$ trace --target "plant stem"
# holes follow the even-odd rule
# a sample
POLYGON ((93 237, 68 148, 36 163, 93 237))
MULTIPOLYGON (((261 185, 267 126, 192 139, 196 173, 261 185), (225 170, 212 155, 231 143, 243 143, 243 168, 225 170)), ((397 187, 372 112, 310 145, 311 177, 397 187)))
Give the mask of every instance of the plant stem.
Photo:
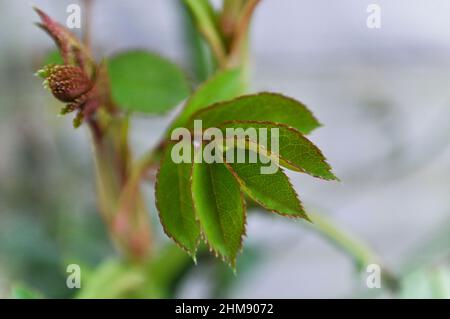
POLYGON ((314 213, 307 213, 312 221, 311 229, 324 237, 332 244, 348 255, 352 258, 358 271, 364 271, 369 264, 377 264, 381 266, 383 280, 387 286, 392 291, 396 291, 398 288, 398 280, 387 268, 381 261, 380 257, 367 245, 364 242, 338 227, 335 223, 325 216, 314 213))
POLYGON ((192 73, 195 78, 195 84, 197 85, 206 81, 213 73, 215 68, 214 64, 215 64, 214 58, 203 36, 196 27, 196 25, 191 13, 190 14, 189 9, 185 4, 180 4, 179 7, 180 15, 183 21, 184 33, 185 38, 184 43, 187 49, 187 58, 192 62, 192 73))
POLYGON ((226 50, 224 45, 213 14, 214 13, 212 8, 208 1, 204 0, 183 0, 186 6, 188 7, 196 22, 197 27, 200 33, 202 33, 205 39, 208 43, 216 59, 218 64, 222 67, 226 67, 226 50))
MULTIPOLYGON (((137 175, 142 166, 138 166, 138 173, 131 167, 132 159, 129 147, 128 124, 128 117, 116 112, 116 108, 110 98, 106 98, 102 110, 98 111, 96 117, 89 119, 89 125, 93 138, 94 154, 96 169, 96 179, 99 209, 107 226, 112 239, 123 253, 130 259, 136 261, 141 261, 146 259, 151 246, 151 231, 149 215, 146 208, 140 188, 140 175, 137 175)), ((83 41, 85 49, 90 53, 92 0, 84 0, 85 15, 83 41)), ((104 71, 104 65, 96 66, 93 60, 88 67, 96 70, 96 78, 104 78, 100 75, 104 71)), ((109 95, 109 83, 103 81, 100 86, 109 95)))
POLYGON ((92 10, 93 0, 85 0, 83 1, 85 13, 84 16, 85 16, 84 23, 83 42, 86 49, 90 52, 91 50, 91 28, 92 10))
POLYGON ((243 9, 236 26, 235 27, 234 35, 232 41, 230 45, 230 51, 228 59, 228 63, 231 67, 238 66, 245 60, 247 41, 250 23, 255 10, 257 6, 260 2, 260 0, 248 0, 243 9))
POLYGON ((115 115, 110 118, 102 119, 107 123, 100 126, 105 127, 99 140, 94 141, 94 152, 96 164, 98 203, 113 240, 124 254, 132 260, 141 261, 146 259, 152 243, 150 221, 140 188, 142 165, 131 166, 132 158, 129 148, 128 137, 128 118, 115 115))
POLYGON ((238 22, 245 0, 224 0, 223 3, 222 13, 220 19, 220 27, 226 43, 228 50, 229 48, 230 41, 233 37, 236 29, 236 25, 238 22))

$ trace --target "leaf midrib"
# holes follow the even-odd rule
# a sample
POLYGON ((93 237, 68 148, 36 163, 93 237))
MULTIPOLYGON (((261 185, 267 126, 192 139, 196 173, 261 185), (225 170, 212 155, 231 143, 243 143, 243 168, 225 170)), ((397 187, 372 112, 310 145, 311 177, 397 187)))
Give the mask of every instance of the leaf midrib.
MULTIPOLYGON (((218 219, 221 232, 221 236, 223 243, 223 244, 226 248, 226 242, 224 234, 224 229, 220 215, 217 203, 217 191, 215 185, 213 176, 212 171, 212 165, 208 165, 209 174, 211 181, 214 197, 215 201, 214 199, 216 211, 219 217, 218 219)), ((226 253, 228 254, 228 250, 226 253)))
MULTIPOLYGON (((179 179, 178 184, 179 184, 180 204, 180 209, 182 213, 182 226, 183 230, 187 233, 190 233, 190 230, 186 223, 185 218, 186 213, 186 208, 184 204, 182 204, 187 202, 185 200, 184 202, 185 196, 185 195, 183 191, 184 189, 182 179, 184 175, 180 174, 182 173, 182 166, 178 164, 178 169, 177 167, 179 179)), ((188 237, 188 241, 190 241, 189 239, 188 237)))

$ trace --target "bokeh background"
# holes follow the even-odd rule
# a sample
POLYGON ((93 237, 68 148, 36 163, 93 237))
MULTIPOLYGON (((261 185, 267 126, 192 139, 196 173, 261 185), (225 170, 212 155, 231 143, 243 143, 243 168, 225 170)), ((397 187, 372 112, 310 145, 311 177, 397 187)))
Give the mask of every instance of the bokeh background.
MULTIPOLYGON (((252 68, 252 91, 270 90, 295 97, 309 106, 324 125, 310 137, 324 151, 342 183, 327 183, 297 174, 289 175, 308 210, 323 214, 374 249, 389 269, 399 278, 402 286, 395 292, 368 289, 365 284, 365 273, 356 272, 351 258, 325 240, 310 227, 265 213, 253 214, 248 221, 248 236, 238 273, 227 277, 226 290, 220 290, 216 261, 207 261, 189 270, 175 292, 176 297, 290 298, 383 297, 450 297, 449 253, 450 247, 450 2, 446 0, 340 0, 264 0, 255 15, 251 36, 252 68), (367 29, 367 6, 372 3, 380 4, 382 11, 382 29, 367 29)), ((57 117, 58 107, 33 74, 53 45, 49 38, 32 23, 38 21, 30 5, 38 6, 60 21, 65 21, 67 5, 78 1, 42 0, 29 1, 0 0, 0 297, 9 297, 12 286, 19 285, 29 287, 47 297, 70 297, 74 293, 65 287, 67 263, 77 263, 88 269, 93 269, 115 254, 96 209, 92 153, 86 128, 72 130, 70 117, 57 117)), ((181 14, 178 0, 95 0, 93 15, 93 43, 95 52, 99 57, 132 48, 146 48, 163 54, 189 69, 181 14)), ((135 118, 131 144, 138 155, 157 142, 173 114, 163 118, 135 118)), ((152 186, 147 186, 146 193, 152 216, 156 216, 152 186)), ((155 222, 156 233, 164 240, 159 222, 155 222)))

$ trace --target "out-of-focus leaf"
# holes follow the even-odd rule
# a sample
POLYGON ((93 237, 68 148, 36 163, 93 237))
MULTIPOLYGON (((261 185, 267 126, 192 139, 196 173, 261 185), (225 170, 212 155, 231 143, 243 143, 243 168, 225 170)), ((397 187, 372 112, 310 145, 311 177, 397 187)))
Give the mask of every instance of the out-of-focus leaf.
POLYGON ((237 254, 242 246, 242 238, 245 233, 245 204, 238 183, 234 177, 223 164, 219 163, 210 164, 204 163, 196 163, 193 168, 192 177, 192 194, 197 218, 200 222, 203 233, 208 244, 213 251, 224 259, 234 268, 237 254))
POLYGON ((261 264, 264 254, 263 248, 256 245, 247 245, 237 261, 236 269, 239 269, 239 276, 234 275, 227 266, 222 263, 218 263, 215 265, 216 269, 216 273, 214 275, 213 289, 211 298, 232 298, 233 296, 229 294, 236 288, 238 288, 241 282, 240 278, 245 278, 255 272, 261 264))
POLYGON ((56 64, 64 64, 64 62, 58 50, 54 50, 50 52, 44 57, 43 64, 43 65, 56 64))
POLYGON ((122 53, 111 58, 108 63, 112 94, 113 99, 121 109, 130 111, 134 111, 152 114, 158 114, 169 110, 175 106, 188 96, 190 90, 188 82, 184 74, 180 68, 168 60, 153 53, 142 51, 131 51, 122 53))
POLYGON ((87 270, 83 271, 83 279, 81 289, 76 297, 81 299, 92 298, 169 298, 174 297, 173 292, 176 284, 192 263, 192 260, 181 250, 171 243, 170 243, 153 252, 154 256, 149 260, 142 263, 129 263, 122 260, 111 259, 104 262, 91 272, 87 270))
POLYGON ((173 292, 177 285, 182 279, 183 275, 188 269, 194 265, 191 258, 171 242, 166 245, 156 252, 149 265, 149 278, 158 288, 159 293, 165 298, 173 298, 173 292))
POLYGON ((442 266, 429 266, 415 270, 404 277, 401 282, 401 287, 400 296, 403 298, 414 299, 418 298, 422 299, 426 298, 441 299, 450 299, 450 272, 448 266, 442 266))
POLYGON ((296 129, 303 134, 307 134, 321 125, 306 106, 295 100, 279 94, 263 92, 258 94, 244 96, 228 101, 219 103, 203 109, 196 113, 191 117, 191 121, 196 120, 202 120, 203 128, 221 126, 224 122, 235 121, 268 121, 286 125, 296 129))
POLYGON ((212 104, 234 98, 243 93, 242 73, 241 69, 232 69, 219 72, 209 80, 200 86, 189 99, 180 114, 172 125, 170 131, 178 127, 186 126, 190 117, 196 112, 212 104))
POLYGON ((160 220, 167 235, 173 239, 194 258, 200 233, 200 229, 195 219, 195 215, 191 192, 191 184, 190 180, 191 174, 192 164, 185 163, 175 164, 171 158, 172 146, 167 148, 162 161, 157 177, 157 183, 155 187, 156 197, 156 204, 158 208, 160 220))
POLYGON ((40 299, 43 297, 42 294, 21 284, 17 284, 12 288, 11 293, 11 298, 16 299, 40 299))
POLYGON ((145 273, 140 265, 131 264, 116 260, 107 260, 100 265, 97 269, 86 278, 82 279, 81 289, 76 297, 80 299, 109 299, 128 298, 135 297, 135 292, 142 288, 146 284, 148 293, 147 298, 155 298, 160 297, 154 287, 150 287, 147 281, 145 273))
MULTIPOLYGON (((270 164, 263 164, 259 161, 256 163, 227 163, 226 165, 239 182, 242 189, 252 199, 268 210, 273 211, 281 215, 295 217, 308 218, 288 178, 284 173, 281 168, 277 167, 275 173, 269 174, 261 174, 261 167, 270 164)), ((252 151, 248 151, 248 156, 255 155, 252 151)))
POLYGON ((292 128, 282 124, 276 124, 269 122, 241 121, 226 122, 222 127, 225 134, 226 128, 235 129, 242 128, 245 132, 249 129, 255 129, 253 136, 257 139, 252 141, 252 136, 249 134, 249 140, 262 146, 269 155, 278 156, 280 164, 285 167, 297 171, 304 172, 310 175, 328 180, 335 180, 337 179, 331 171, 331 167, 327 162, 321 151, 310 141, 298 131, 292 128), (272 129, 278 129, 278 146, 278 150, 274 149, 272 143, 272 129), (267 134, 263 131, 259 129, 266 129, 267 134))

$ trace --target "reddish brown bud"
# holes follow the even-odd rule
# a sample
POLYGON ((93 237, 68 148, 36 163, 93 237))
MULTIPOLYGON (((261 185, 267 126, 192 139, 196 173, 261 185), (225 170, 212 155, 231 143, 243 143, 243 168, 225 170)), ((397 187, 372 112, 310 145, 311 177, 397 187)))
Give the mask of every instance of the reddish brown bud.
POLYGON ((79 97, 90 90, 93 86, 92 82, 89 79, 81 68, 75 66, 65 65, 50 65, 38 73, 46 79, 44 83, 48 86, 55 97, 63 102, 72 102, 79 97))

